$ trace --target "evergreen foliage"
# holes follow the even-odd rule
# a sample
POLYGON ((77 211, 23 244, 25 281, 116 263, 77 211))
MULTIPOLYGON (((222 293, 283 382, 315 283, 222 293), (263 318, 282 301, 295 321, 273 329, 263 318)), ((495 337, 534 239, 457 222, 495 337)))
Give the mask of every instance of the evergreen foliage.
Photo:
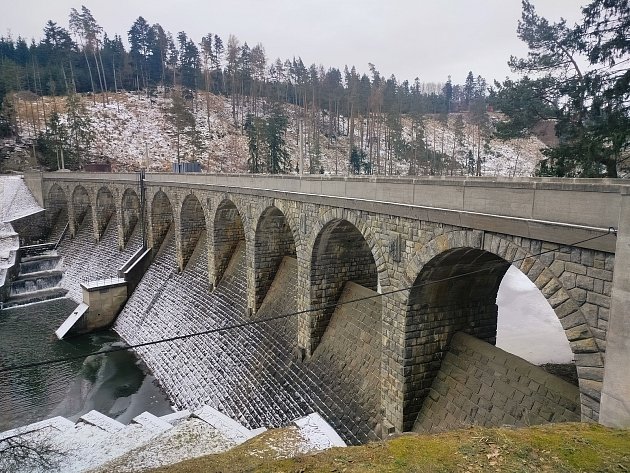
MULTIPOLYGON (((306 65, 300 57, 269 61, 261 43, 251 47, 231 35, 225 43, 217 34, 207 33, 198 44, 183 31, 174 35, 140 15, 126 32, 130 46, 127 51, 119 35, 107 36, 87 7, 70 10, 68 30, 49 20, 44 27, 42 39, 29 45, 23 37, 0 36, 0 135, 15 135, 21 133, 12 115, 27 91, 36 98, 46 95, 69 95, 71 108, 59 123, 67 128, 68 154, 89 152, 92 139, 74 94, 92 92, 92 100, 107 103, 109 91, 132 90, 152 96, 159 91, 174 91, 168 114, 176 130, 179 161, 181 138, 192 144, 195 159, 204 151, 204 142, 191 114, 199 89, 205 92, 209 126, 210 93, 230 96, 233 124, 248 135, 249 167, 252 172, 286 172, 293 168, 286 153, 285 133, 289 126, 299 130, 309 172, 320 172, 322 150, 351 161, 355 173, 397 174, 398 162, 409 162, 409 174, 480 174, 491 136, 505 139, 528 136, 541 120, 555 120, 559 145, 546 151, 547 159, 540 167, 541 175, 594 176, 616 176, 627 158, 630 132, 629 105, 630 73, 628 67, 630 44, 627 33, 630 22, 629 0, 593 0, 583 11, 583 22, 571 27, 564 20, 554 24, 539 16, 529 0, 525 0, 517 33, 531 50, 527 58, 509 60, 513 69, 524 74, 521 79, 498 82, 488 91, 485 79, 469 71, 462 85, 449 80, 442 84, 403 81, 382 75, 372 63, 367 74, 360 73, 353 65, 340 68, 306 65), (426 133, 424 116, 437 117, 455 138, 450 149, 443 135, 426 133), (472 171, 464 145, 461 115, 449 119, 450 113, 467 113, 474 134, 468 146, 475 162, 472 171), (490 123, 487 112, 489 104, 509 117, 506 122, 490 123), (347 137, 349 146, 344 157, 336 142, 339 136, 347 137), (279 103, 291 103, 297 111, 288 117, 279 103)), ((56 126, 49 118, 41 136, 50 140, 62 133, 48 128, 56 126)), ((57 165, 56 150, 50 165, 57 165)))
POLYGON ((274 104, 268 118, 256 117, 252 114, 247 115, 244 128, 248 139, 248 147, 249 151, 248 168, 251 173, 260 173, 264 172, 274 174, 285 173, 290 170, 289 154, 286 148, 286 132, 288 124, 288 120, 280 104, 274 104))
POLYGON ((530 0, 524 0, 522 16, 518 29, 518 36, 528 45, 529 51, 527 58, 511 58, 510 63, 513 70, 526 74, 520 81, 507 80, 502 84, 496 84, 495 104, 510 116, 510 121, 498 128, 500 134, 507 137, 527 134, 540 119, 554 118, 559 145, 544 151, 548 158, 542 163, 539 171, 541 175, 583 177, 617 177, 619 169, 628 158, 624 155, 630 144, 630 71, 627 66, 630 59, 630 37, 627 32, 630 25, 630 4, 628 0, 594 0, 582 10, 583 22, 570 27, 564 19, 555 24, 538 15, 530 0))

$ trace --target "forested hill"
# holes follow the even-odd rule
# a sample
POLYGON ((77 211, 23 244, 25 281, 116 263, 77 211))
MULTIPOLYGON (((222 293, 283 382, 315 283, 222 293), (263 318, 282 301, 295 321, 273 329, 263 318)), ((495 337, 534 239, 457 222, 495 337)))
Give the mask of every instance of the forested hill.
POLYGON ((584 10, 584 24, 571 27, 539 17, 528 0, 523 2, 523 14, 517 33, 533 53, 526 59, 511 58, 512 68, 525 74, 536 70, 536 76, 491 85, 471 71, 460 83, 448 77, 442 85, 383 74, 371 63, 364 72, 353 67, 306 66, 300 58, 270 60, 261 43, 251 47, 231 35, 226 39, 210 33, 195 40, 182 31, 174 35, 138 16, 127 32, 128 49, 119 33, 104 32, 87 7, 70 11, 68 29, 51 21, 44 26, 41 40, 28 42, 24 38, 0 37, 0 135, 14 139, 31 137, 41 162, 52 169, 62 164, 76 168, 88 161, 109 159, 123 167, 137 167, 139 145, 153 167, 167 168, 169 160, 196 160, 209 170, 247 170, 251 172, 294 172, 301 154, 306 172, 348 172, 366 174, 537 174, 576 176, 616 176, 627 158, 630 130, 628 107, 629 72, 621 66, 629 60, 630 41, 624 33, 630 20, 628 0, 593 0, 584 10), (555 124, 556 137, 541 166, 519 169, 519 163, 540 161, 532 133, 542 122, 555 124), (580 70, 579 61, 586 61, 590 67, 580 70), (114 139, 126 136, 125 142, 114 139))
MULTIPOLYGON (((61 163, 52 129, 59 131, 60 124, 55 124, 46 131, 45 119, 57 111, 61 123, 69 123, 76 115, 81 117, 81 124, 89 126, 90 143, 89 162, 110 162, 114 171, 134 171, 144 167, 152 171, 169 171, 177 157, 178 121, 173 118, 173 98, 171 92, 160 90, 151 97, 142 92, 122 92, 109 94, 107 103, 103 105, 100 95, 83 94, 69 100, 80 102, 80 114, 67 114, 68 100, 64 97, 37 97, 23 93, 16 96, 19 135, 27 142, 40 135, 38 153, 42 165, 55 170, 61 163)), ((180 161, 199 161, 203 172, 247 172, 251 163, 250 138, 254 138, 254 130, 235 125, 229 97, 199 92, 185 101, 195 126, 188 127, 195 133, 179 133, 180 161)), ((388 158, 386 140, 382 141, 382 161, 378 161, 373 153, 374 166, 380 165, 380 174, 407 175, 411 173, 430 175, 434 157, 455 156, 454 168, 435 168, 447 176, 467 174, 467 149, 477 149, 478 129, 466 112, 451 113, 446 123, 440 115, 427 115, 423 121, 426 145, 423 156, 427 156, 418 168, 408 156, 388 158)), ((348 118, 339 116, 339 132, 332 141, 321 130, 321 119, 326 125, 326 116, 320 117, 319 127, 313 128, 311 122, 303 119, 303 108, 285 104, 281 112, 287 119, 284 141, 288 157, 287 172, 293 172, 299 163, 300 129, 302 134, 304 172, 346 175, 355 172, 365 173, 365 169, 353 169, 349 161, 348 118)), ((534 136, 520 139, 502 140, 491 137, 481 151, 481 171, 484 176, 531 176, 542 156, 539 149, 546 146, 534 136)), ((356 147, 370 149, 366 141, 367 120, 355 119, 356 147)), ((79 163, 73 161, 71 149, 64 152, 65 166, 71 168, 79 163)), ((401 125, 406 135, 411 132, 412 120, 402 116, 401 125)), ((260 142, 265 141, 267 131, 261 128, 260 142)), ((25 153, 32 153, 32 146, 22 144, 25 153)), ((498 114, 489 112, 490 121, 498 120, 498 114)), ((31 167, 33 163, 22 163, 22 170, 31 167)), ((264 101, 259 108, 264 109, 271 107, 264 101)), ((261 117, 254 120, 260 128, 261 117)))

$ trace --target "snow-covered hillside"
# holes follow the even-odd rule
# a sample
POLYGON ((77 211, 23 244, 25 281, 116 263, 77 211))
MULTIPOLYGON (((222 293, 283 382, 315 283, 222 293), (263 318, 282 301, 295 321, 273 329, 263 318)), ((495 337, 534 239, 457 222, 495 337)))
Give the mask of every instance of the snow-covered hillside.
MULTIPOLYGON (((177 155, 176 133, 166 114, 172 100, 163 94, 149 98, 143 93, 121 92, 109 95, 109 103, 103 104, 100 95, 94 99, 87 96, 81 97, 90 115, 96 136, 92 148, 94 161, 110 162, 114 171, 133 171, 145 166, 152 171, 170 171, 177 155)), ((192 147, 182 140, 180 156, 183 161, 198 160, 204 172, 246 172, 248 154, 247 139, 233 122, 230 98, 199 93, 195 99, 190 101, 205 147, 203 152, 195 156, 192 147)), ((540 150, 546 146, 534 136, 526 139, 503 141, 491 139, 489 152, 482 151, 482 174, 494 176, 531 176, 542 156, 540 150)), ((453 152, 461 164, 469 148, 476 152, 473 145, 474 128, 464 112, 464 140, 453 147, 455 136, 453 124, 457 114, 450 114, 448 125, 430 116, 425 119, 425 139, 428 147, 451 156, 453 152)), ((47 97, 37 103, 19 100, 20 135, 27 140, 34 137, 39 129, 44 130, 44 103, 47 117, 55 110, 62 111, 66 108, 64 97, 47 97)), ((349 140, 347 136, 339 136, 332 144, 321 134, 321 163, 326 174, 347 174, 349 140)), ((290 121, 286 141, 291 158, 291 170, 298 164, 298 108, 286 104, 285 109, 290 121)), ((392 174, 408 175, 409 162, 397 161, 391 166, 392 174)), ((304 168, 309 169, 309 157, 307 152, 304 157, 304 168)), ((499 115, 490 113, 490 120, 500 120, 499 115)), ((459 175, 465 171, 456 168, 452 174, 459 175)), ((408 133, 409 123, 402 122, 408 133)))

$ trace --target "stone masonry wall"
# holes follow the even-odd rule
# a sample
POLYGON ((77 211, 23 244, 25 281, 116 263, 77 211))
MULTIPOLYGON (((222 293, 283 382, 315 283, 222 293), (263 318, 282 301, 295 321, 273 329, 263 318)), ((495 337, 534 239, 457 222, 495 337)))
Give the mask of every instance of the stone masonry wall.
MULTIPOLYGON (((340 304, 335 311, 320 343, 308 363, 314 365, 318 365, 329 373, 329 379, 334 380, 333 389, 344 392, 354 397, 357 403, 363 407, 368 416, 363 420, 366 425, 378 425, 381 421, 379 414, 380 406, 380 375, 381 327, 381 307, 380 298, 376 292, 352 282, 347 282, 339 299, 340 304), (351 302, 359 299, 365 299, 355 302, 351 302)), ((356 415, 349 411, 346 415, 356 415)))
POLYGON ((290 228, 283 213, 275 207, 262 215, 256 230, 255 249, 255 291, 256 295, 255 310, 260 307, 275 277, 284 256, 296 257, 296 245, 290 228))
POLYGON ((169 230, 174 218, 172 205, 171 202, 165 193, 161 192, 157 192, 152 201, 150 209, 151 217, 151 229, 152 241, 154 252, 157 252, 169 230))
POLYGON ((68 200, 66 194, 60 186, 56 185, 51 188, 46 201, 46 215, 50 228, 54 227, 61 218, 62 222, 65 218, 64 226, 67 222, 68 216, 68 200))
POLYGON ((206 224, 203 209, 198 199, 193 195, 188 195, 184 201, 182 206, 180 218, 181 223, 180 230, 181 228, 182 255, 181 270, 186 265, 196 247, 200 236, 206 229, 206 224))
MULTIPOLYGON (((332 223, 347 222, 356 228, 374 260, 376 286, 382 294, 382 321, 383 327, 381 371, 382 412, 397 430, 403 430, 405 396, 414 396, 411 379, 423 373, 412 373, 408 368, 414 361, 408 335, 415 325, 408 320, 409 290, 427 262, 450 249, 473 248, 493 254, 519 269, 541 290, 561 322, 572 349, 580 379, 582 420, 597 421, 604 368, 605 348, 614 254, 591 249, 559 245, 553 242, 475 229, 476 217, 451 218, 438 209, 423 210, 419 207, 410 207, 408 215, 392 215, 384 203, 362 203, 363 210, 356 210, 341 204, 334 207, 326 196, 314 196, 306 200, 298 194, 295 200, 291 194, 259 195, 251 188, 230 188, 227 192, 202 185, 164 181, 164 184, 149 185, 149 194, 162 190, 173 204, 172 220, 178 229, 180 204, 193 188, 203 208, 207 223, 209 279, 212 284, 216 281, 215 272, 222 264, 213 238, 222 232, 221 225, 214 229, 217 214, 225 208, 220 203, 229 199, 234 203, 232 210, 240 215, 246 247, 247 283, 247 308, 255 308, 255 231, 258 221, 269 206, 276 206, 286 216, 296 242, 297 276, 297 310, 313 309, 314 299, 311 290, 312 265, 318 242, 332 223)), ((86 187, 93 198, 103 183, 96 180, 73 182, 62 178, 44 180, 43 193, 47 197, 54 185, 59 184, 68 199, 68 219, 73 223, 75 214, 72 196, 79 185, 86 187)), ((298 349, 311 354, 315 339, 324 331, 317 321, 317 312, 301 314, 298 325, 298 349)), ((106 185, 118 189, 113 194, 117 200, 134 184, 108 182, 104 179, 106 185)), ((176 251, 181 259, 181 245, 177 239, 176 251)), ((418 201, 417 205, 431 206, 431 202, 418 201)), ((576 235, 575 241, 585 237, 583 232, 576 235)), ((151 223, 151 202, 147 214, 151 223)), ((432 343, 430 336, 421 343, 432 343)), ((241 241, 240 235, 230 241, 241 241)))
POLYGON ((326 229, 313 249, 313 255, 310 280, 311 288, 312 308, 317 309, 312 315, 313 332, 311 350, 315 349, 326 330, 330 319, 335 309, 334 305, 339 299, 346 283, 351 281, 370 289, 376 292, 378 284, 377 270, 372 253, 360 232, 348 222, 342 222, 331 223, 330 230, 326 229))
POLYGON ((448 306, 415 309, 412 305, 409 312, 413 314, 413 323, 409 327, 407 343, 408 359, 415 361, 407 366, 410 373, 403 409, 405 413, 405 425, 404 430, 410 430, 417 416, 423 405, 448 350, 448 344, 454 332, 462 331, 488 342, 494 342, 496 335, 498 309, 496 304, 479 301, 473 301, 466 304, 452 304, 448 306))
POLYGON ((409 372, 409 381, 405 387, 403 409, 405 430, 411 429, 440 365, 449 341, 455 332, 463 331, 494 345, 496 334, 498 311, 495 303, 500 283, 509 265, 505 261, 486 251, 477 249, 463 248, 444 251, 426 263, 418 277, 410 294, 407 314, 406 357, 405 369, 409 372))
POLYGON ((101 237, 111 218, 116 213, 113 195, 107 187, 101 187, 98 192, 96 200, 96 206, 97 230, 99 238, 101 237))
POLYGON ((121 213, 123 241, 123 245, 126 245, 139 220, 140 214, 140 201, 138 195, 133 189, 127 189, 123 194, 121 205, 121 213))
POLYGON ((510 425, 523 426, 555 422, 576 422, 580 420, 580 401, 578 388, 530 363, 469 335, 459 332, 453 336, 450 346, 413 428, 417 432, 432 432, 449 430, 473 425, 490 426, 510 425))
POLYGON ((86 189, 82 186, 76 186, 72 195, 72 206, 74 213, 74 230, 76 231, 81 225, 86 215, 89 211, 92 204, 88 193, 86 189))
POLYGON ((232 202, 225 201, 218 207, 214 222, 214 233, 213 237, 214 249, 215 273, 214 281, 217 282, 222 278, 238 244, 246 239, 241 215, 232 202))

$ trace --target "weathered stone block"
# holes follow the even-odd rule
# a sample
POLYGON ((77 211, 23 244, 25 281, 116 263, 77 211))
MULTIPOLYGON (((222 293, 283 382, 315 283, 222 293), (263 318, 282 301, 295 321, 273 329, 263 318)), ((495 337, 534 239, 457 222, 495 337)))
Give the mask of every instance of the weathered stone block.
POLYGON ((576 279, 576 283, 577 287, 587 290, 593 290, 594 279, 592 277, 581 275, 577 275, 576 279))
POLYGON ((599 294, 593 292, 589 292, 587 295, 587 302, 603 307, 608 309, 610 306, 610 297, 599 294))
POLYGON ((613 272, 612 271, 594 268, 588 268, 587 271, 587 275, 596 279, 599 279, 605 281, 612 281, 613 276, 613 272))
MULTIPOLYGON (((578 262, 571 262, 569 263, 565 263, 565 267, 564 268, 565 270, 575 274, 587 275, 587 269, 578 262)), ((579 253, 579 248, 578 251, 579 253)))
POLYGON ((562 261, 557 260, 552 263, 549 268, 552 273, 557 277, 560 277, 564 271, 566 263, 562 261))

